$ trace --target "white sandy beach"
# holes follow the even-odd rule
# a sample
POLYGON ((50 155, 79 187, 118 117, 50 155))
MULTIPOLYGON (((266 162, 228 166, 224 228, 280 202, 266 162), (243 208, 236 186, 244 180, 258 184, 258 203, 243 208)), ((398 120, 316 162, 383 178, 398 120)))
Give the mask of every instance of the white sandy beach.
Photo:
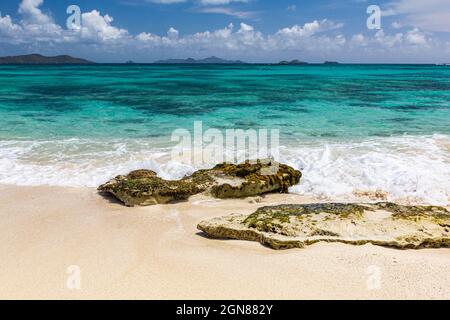
POLYGON ((450 299, 450 249, 398 250, 367 245, 358 247, 340 244, 319 244, 303 249, 275 251, 252 242, 213 240, 203 237, 195 227, 203 219, 234 213, 250 213, 260 206, 281 203, 303 203, 314 201, 297 195, 267 195, 261 203, 251 203, 247 200, 217 200, 195 197, 185 203, 139 208, 128 208, 98 195, 95 189, 86 188, 36 187, 0 186, 0 299, 32 299, 295 299, 450 299), (79 265, 81 272, 81 290, 69 290, 66 285, 68 266, 79 265), (368 285, 374 270, 379 270, 380 288, 371 289, 368 285))

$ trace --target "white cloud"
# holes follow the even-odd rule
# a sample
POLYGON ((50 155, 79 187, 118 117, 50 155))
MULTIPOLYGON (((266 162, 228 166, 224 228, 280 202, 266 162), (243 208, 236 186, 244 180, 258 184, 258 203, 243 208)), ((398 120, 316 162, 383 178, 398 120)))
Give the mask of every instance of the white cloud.
POLYGON ((168 30, 167 34, 168 38, 173 40, 177 39, 179 35, 179 31, 172 27, 168 30))
POLYGON ((367 41, 366 37, 362 34, 356 34, 352 36, 350 40, 351 45, 361 46, 365 46, 367 45, 367 41))
POLYGON ((386 34, 383 29, 376 32, 373 38, 365 38, 362 34, 354 35, 351 40, 353 44, 358 45, 358 44, 363 45, 371 44, 375 49, 374 45, 376 44, 378 49, 394 49, 399 48, 406 49, 410 46, 415 48, 420 47, 427 49, 433 41, 432 39, 428 37, 426 33, 417 28, 414 28, 407 31, 406 33, 398 32, 394 34, 386 34))
POLYGON ((142 42, 157 42, 160 38, 159 36, 149 33, 143 32, 136 36, 136 39, 142 42))
POLYGON ((67 30, 56 24, 50 15, 41 10, 42 0, 23 0, 20 6, 21 21, 15 23, 9 15, 0 15, 0 38, 3 43, 27 50, 46 52, 48 48, 55 51, 80 55, 83 51, 88 58, 94 51, 100 57, 110 54, 114 59, 118 59, 119 55, 128 53, 127 58, 141 57, 147 61, 152 58, 156 59, 173 56, 182 57, 190 56, 201 57, 212 55, 242 59, 255 59, 266 60, 271 57, 285 58, 290 57, 305 59, 309 57, 315 60, 324 58, 337 60, 341 57, 350 56, 377 61, 381 58, 398 58, 405 55, 422 59, 436 57, 441 57, 449 52, 450 43, 434 38, 433 34, 418 28, 402 28, 403 32, 387 33, 383 30, 367 34, 358 33, 346 37, 341 31, 343 24, 324 19, 282 28, 271 33, 263 34, 250 24, 242 23, 237 28, 232 23, 223 28, 184 35, 172 26, 163 36, 148 32, 143 32, 133 36, 125 29, 115 26, 113 17, 95 10, 82 14, 82 27, 77 31, 67 30))
POLYGON ((253 32, 254 30, 254 28, 250 25, 243 23, 240 24, 240 28, 239 32, 245 33, 246 32, 253 32))
POLYGON ((209 50, 214 49, 219 51, 221 50, 240 51, 250 47, 250 48, 255 49, 261 47, 261 43, 263 40, 263 35, 259 32, 255 31, 253 27, 241 22, 240 27, 237 31, 233 32, 234 28, 234 24, 230 24, 225 28, 213 31, 200 32, 185 38, 185 43, 180 43, 183 45, 187 45, 188 47, 202 50, 209 50))
POLYGON ((450 0, 394 0, 388 4, 387 14, 399 16, 403 25, 420 28, 427 31, 444 32, 450 32, 450 0))
POLYGON ((82 14, 82 28, 77 32, 64 29, 55 23, 51 16, 43 12, 40 8, 43 4, 43 0, 22 0, 18 11, 22 18, 19 24, 14 24, 9 16, 0 17, 0 34, 4 36, 8 35, 14 42, 35 44, 42 43, 43 45, 48 44, 62 43, 78 41, 100 42, 117 41, 129 37, 127 30, 118 28, 112 26, 113 18, 106 14, 103 16, 96 10, 82 14))
POLYGON ((205 7, 207 8, 202 8, 198 10, 198 12, 203 13, 209 13, 222 14, 231 16, 243 19, 251 18, 255 16, 256 14, 255 12, 247 11, 240 11, 225 7, 205 7))
POLYGON ((117 28, 112 26, 113 18, 106 14, 107 15, 102 16, 99 11, 93 9, 93 11, 82 14, 82 19, 81 36, 86 39, 95 40, 102 42, 114 40, 115 41, 123 39, 128 37, 128 31, 124 29, 117 28))
POLYGON ((303 26, 295 25, 289 28, 284 28, 278 31, 276 35, 285 36, 291 38, 295 38, 309 36, 313 35, 317 33, 341 28, 344 25, 340 23, 335 23, 324 18, 321 22, 316 20, 310 23, 305 23, 303 26))
POLYGON ((22 0, 19 6, 19 12, 23 17, 26 23, 43 25, 44 24, 48 24, 53 23, 52 18, 42 12, 39 7, 43 4, 43 0, 22 0))
POLYGON ((17 28, 17 35, 14 37, 17 42, 37 42, 56 43, 66 41, 63 29, 53 21, 52 17, 44 13, 39 7, 43 4, 43 0, 22 0, 19 6, 18 12, 21 14, 22 18, 20 25, 21 32, 17 28))
POLYGON ((155 48, 162 46, 169 47, 175 47, 183 51, 194 52, 212 52, 210 53, 239 52, 243 53, 250 52, 270 52, 284 50, 335 50, 346 44, 346 38, 341 34, 331 37, 324 35, 314 36, 327 31, 340 28, 342 25, 325 19, 321 21, 315 21, 307 23, 302 26, 296 25, 289 28, 284 28, 273 34, 265 35, 250 25, 245 23, 240 24, 239 29, 235 30, 234 25, 230 24, 225 28, 212 31, 200 32, 182 37, 162 37, 149 33, 142 33, 137 36, 136 40, 145 44, 147 48, 152 45, 155 48))
POLYGON ((399 29, 403 27, 404 26, 400 23, 395 21, 392 23, 392 27, 395 29, 399 29))
POLYGON ((407 32, 406 36, 406 40, 409 44, 418 45, 426 45, 428 44, 428 40, 425 34, 426 33, 421 32, 418 28, 414 28, 414 29, 407 32))
POLYGON ((4 36, 13 37, 18 34, 22 32, 22 27, 18 25, 13 23, 11 18, 9 15, 3 16, 2 16, 0 12, 0 35, 4 36))
POLYGON ((382 47, 389 48, 391 48, 402 43, 404 39, 404 35, 401 33, 397 33, 392 35, 386 34, 385 33, 383 29, 377 31, 372 41, 378 44, 382 47))

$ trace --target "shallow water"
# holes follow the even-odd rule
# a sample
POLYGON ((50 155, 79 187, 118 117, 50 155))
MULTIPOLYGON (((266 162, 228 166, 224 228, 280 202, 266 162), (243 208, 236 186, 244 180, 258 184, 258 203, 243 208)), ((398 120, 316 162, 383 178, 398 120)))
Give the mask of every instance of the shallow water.
POLYGON ((194 121, 202 121, 204 128, 231 129, 279 129, 281 137, 281 160, 303 170, 305 179, 292 190, 300 193, 337 198, 345 197, 356 191, 385 190, 391 199, 410 198, 429 203, 448 203, 450 194, 450 68, 438 66, 391 65, 285 66, 208 66, 102 65, 96 66, 0 66, 0 183, 31 185, 95 186, 116 174, 143 167, 153 169, 166 178, 178 178, 199 167, 170 161, 170 150, 175 144, 169 140, 173 131, 182 128, 192 131, 194 121))

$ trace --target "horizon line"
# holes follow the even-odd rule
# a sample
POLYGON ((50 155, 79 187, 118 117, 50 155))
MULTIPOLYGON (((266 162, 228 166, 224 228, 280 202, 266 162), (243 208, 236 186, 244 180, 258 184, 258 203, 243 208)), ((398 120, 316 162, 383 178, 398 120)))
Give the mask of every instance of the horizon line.
POLYGON ((184 58, 171 58, 161 59, 151 62, 136 62, 131 59, 124 62, 101 62, 91 61, 87 58, 76 57, 66 54, 51 55, 47 56, 39 53, 32 53, 26 54, 0 56, 0 59, 9 58, 13 58, 37 55, 47 58, 53 58, 65 56, 71 58, 85 60, 87 63, 0 63, 0 65, 78 65, 76 64, 85 65, 93 64, 96 65, 176 65, 268 65, 291 66, 322 65, 329 65, 333 66, 340 65, 435 65, 448 66, 450 63, 444 62, 409 62, 405 63, 399 62, 340 62, 337 60, 326 60, 322 62, 310 62, 297 59, 281 59, 277 62, 247 62, 241 59, 228 60, 228 58, 221 58, 213 55, 205 58, 194 58, 190 57, 184 58), (190 60, 200 61, 209 59, 211 58, 216 58, 224 61, 223 63, 219 62, 195 62, 191 63, 181 62, 166 62, 164 61, 177 60, 190 60))

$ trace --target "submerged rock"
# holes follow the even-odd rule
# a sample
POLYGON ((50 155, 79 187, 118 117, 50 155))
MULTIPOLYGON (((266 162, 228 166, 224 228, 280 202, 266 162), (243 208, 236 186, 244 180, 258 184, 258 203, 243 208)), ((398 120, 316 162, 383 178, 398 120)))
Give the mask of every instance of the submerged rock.
POLYGON ((450 212, 443 207, 427 206, 404 206, 386 202, 371 204, 355 204, 333 203, 294 205, 285 205, 264 207, 259 209, 251 215, 232 215, 201 222, 197 228, 211 237, 255 241, 274 249, 302 248, 321 241, 330 242, 338 242, 356 245, 371 243, 375 245, 405 249, 450 247, 450 212))
POLYGON ((289 166, 268 161, 260 161, 253 163, 247 161, 239 165, 229 164, 220 164, 211 169, 200 170, 191 175, 176 181, 165 180, 157 176, 155 172, 148 170, 140 170, 134 171, 125 176, 118 176, 98 188, 99 192, 112 194, 128 206, 145 206, 159 204, 164 204, 177 201, 187 200, 190 196, 201 193, 208 193, 217 198, 242 198, 256 196, 270 192, 282 192, 287 193, 289 187, 300 183, 301 173, 289 166), (274 172, 270 172, 274 168, 278 169, 274 172))

